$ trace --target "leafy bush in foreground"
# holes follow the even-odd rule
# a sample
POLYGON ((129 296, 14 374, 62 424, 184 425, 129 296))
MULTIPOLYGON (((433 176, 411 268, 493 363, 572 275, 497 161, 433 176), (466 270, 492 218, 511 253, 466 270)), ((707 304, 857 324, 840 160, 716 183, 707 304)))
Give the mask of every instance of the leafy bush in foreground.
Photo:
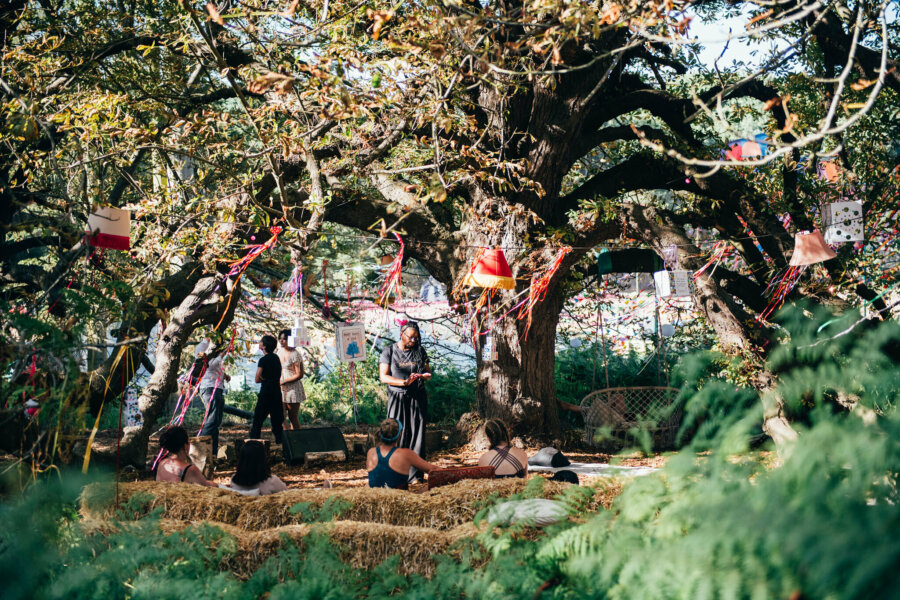
POLYGON ((776 390, 790 406, 806 406, 808 419, 798 442, 782 454, 778 467, 767 467, 747 450, 748 439, 759 421, 759 405, 748 401, 747 391, 734 389, 713 378, 706 383, 715 396, 689 403, 694 418, 715 425, 703 429, 701 455, 692 448, 672 457, 663 472, 632 481, 608 512, 583 515, 585 489, 564 498, 579 519, 547 529, 540 539, 511 529, 494 529, 467 544, 461 560, 441 558, 433 579, 398 575, 396 556, 369 573, 344 565, 325 535, 309 535, 303 551, 289 543, 245 582, 219 569, 224 560, 233 558, 236 546, 232 537, 204 524, 168 535, 160 531, 156 514, 133 522, 125 513, 114 534, 89 535, 71 510, 78 487, 77 478, 34 486, 23 498, 0 508, 0 568, 5 598, 258 598, 268 593, 270 598, 611 598, 615 599, 722 598, 892 598, 900 587, 900 497, 896 483, 900 464, 900 416, 897 411, 898 375, 892 353, 900 346, 900 325, 890 323, 830 340, 811 320, 797 316, 785 323, 793 338, 774 353, 769 366, 781 372, 782 383, 776 390), (829 399, 849 396, 880 416, 868 425, 856 415, 835 411, 829 399), (724 420, 715 417, 730 400, 736 408, 724 420))

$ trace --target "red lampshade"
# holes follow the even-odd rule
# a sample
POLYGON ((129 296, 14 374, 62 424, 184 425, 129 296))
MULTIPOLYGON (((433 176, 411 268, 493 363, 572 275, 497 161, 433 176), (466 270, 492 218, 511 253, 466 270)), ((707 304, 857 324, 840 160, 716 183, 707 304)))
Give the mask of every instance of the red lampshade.
POLYGON ((511 271, 501 248, 484 250, 477 259, 472 269, 464 280, 464 284, 470 287, 477 287, 495 289, 515 289, 515 280, 512 275, 511 271))
POLYGON ((823 262, 836 257, 836 253, 831 248, 825 241, 820 231, 816 230, 812 232, 800 232, 795 235, 795 247, 790 262, 790 266, 796 266, 809 265, 823 262))

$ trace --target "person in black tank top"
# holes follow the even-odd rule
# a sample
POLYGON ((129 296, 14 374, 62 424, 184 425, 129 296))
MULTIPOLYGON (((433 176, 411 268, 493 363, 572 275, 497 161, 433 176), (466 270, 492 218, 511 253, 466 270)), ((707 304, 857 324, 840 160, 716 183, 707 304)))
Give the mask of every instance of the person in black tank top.
POLYGON ((367 458, 367 466, 369 487, 385 487, 397 489, 408 489, 408 475, 410 467, 429 472, 437 467, 424 460, 411 450, 397 447, 404 427, 396 419, 388 418, 381 423, 379 432, 380 444, 368 451, 367 458))
POLYGON ((495 470, 495 478, 526 477, 528 460, 527 454, 523 450, 511 446, 509 442, 509 433, 505 424, 501 420, 492 419, 485 423, 484 429, 491 446, 490 450, 481 456, 479 460, 479 466, 493 466, 495 470))

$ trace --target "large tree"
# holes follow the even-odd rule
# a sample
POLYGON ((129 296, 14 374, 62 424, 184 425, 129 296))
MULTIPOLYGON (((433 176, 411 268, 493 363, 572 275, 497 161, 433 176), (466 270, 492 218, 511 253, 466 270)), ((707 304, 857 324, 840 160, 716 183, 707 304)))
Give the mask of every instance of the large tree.
MULTIPOLYGON (((241 3, 63 3, 38 7, 20 2, 3 14, 6 44, 24 64, 4 89, 10 148, 38 147, 47 174, 60 174, 79 167, 101 171, 105 202, 143 207, 164 246, 172 236, 212 273, 212 259, 230 252, 263 224, 279 219, 291 229, 283 237, 298 264, 326 218, 355 228, 402 232, 408 252, 451 289, 458 287, 482 247, 503 247, 519 283, 491 301, 496 312, 509 310, 567 246, 560 263, 529 319, 501 318, 492 329, 499 360, 479 363, 479 412, 507 419, 519 432, 549 438, 559 433, 553 378, 555 331, 569 278, 597 244, 622 245, 627 238, 661 252, 675 244, 682 268, 697 269, 706 261, 686 227, 710 227, 740 253, 740 268, 707 270, 698 281, 694 299, 727 348, 750 355, 763 352, 768 330, 754 319, 769 303, 765 291, 790 259, 793 232, 814 225, 817 160, 834 149, 854 189, 866 191, 867 209, 875 210, 892 194, 877 151, 893 133, 873 128, 871 115, 888 115, 898 89, 895 25, 886 24, 885 3, 783 3, 774 8, 743 3, 518 2, 314 3, 255 0, 241 3), (738 64, 727 69, 699 64, 689 32, 691 14, 730 15, 744 9, 751 39, 788 39, 757 69, 738 64), (723 162, 721 152, 737 121, 750 112, 762 121, 774 145, 769 157, 745 167, 723 162), (175 172, 188 156, 199 177, 154 188, 154 174, 175 172), (66 165, 53 164, 59 128, 72 141, 66 165), (650 199, 648 190, 665 190, 664 201, 650 199)), ((871 300, 879 292, 853 274, 852 251, 827 264, 835 291, 803 288, 817 298, 854 293, 871 300)), ((26 173, 18 174, 15 159, 4 166, 4 206, 19 206, 42 199, 26 173)), ((770 415, 770 431, 787 424, 776 403, 770 415)), ((4 245, 19 243, 23 234, 7 232, 4 245)), ((84 191, 81 213, 98 197, 84 191)), ((4 273, 29 266, 16 258, 4 273)), ((151 262, 173 251, 145 255, 151 262)), ((483 328, 495 321, 481 313, 483 328)))
MULTIPOLYGON (((483 416, 504 418, 522 433, 553 437, 559 430, 553 382, 555 332, 567 275, 598 244, 631 238, 662 253, 674 244, 682 267, 697 270, 706 261, 685 227, 708 227, 735 246, 743 267, 708 271, 696 282, 695 301, 726 347, 750 355, 763 353, 768 329, 756 320, 770 302, 766 292, 792 255, 793 231, 813 229, 819 155, 835 149, 855 189, 870 191, 867 210, 883 208, 888 197, 877 185, 890 180, 890 171, 880 170, 865 187, 858 168, 873 155, 848 155, 854 149, 871 148, 872 138, 854 140, 854 128, 870 110, 887 111, 897 93, 895 29, 889 29, 885 3, 827 4, 806 9, 795 3, 757 9, 753 3, 702 2, 666 5, 548 2, 427 2, 359 8, 331 3, 326 16, 308 7, 294 37, 274 33, 257 39, 269 53, 268 69, 257 67, 257 89, 268 92, 270 103, 330 129, 320 144, 332 157, 305 154, 310 194, 301 198, 315 206, 327 195, 325 218, 363 229, 384 222, 407 233, 407 250, 450 288, 456 290, 482 247, 503 247, 518 279, 516 289, 494 300, 494 308, 507 311, 553 261, 560 247, 571 246, 529 319, 502 318, 492 329, 499 360, 479 363, 478 407, 483 416), (692 10, 708 15, 737 4, 748 9, 748 36, 789 39, 756 71, 740 65, 724 72, 697 64, 687 33, 692 10), (748 168, 723 168, 722 152, 732 130, 728 123, 755 111, 773 143, 769 157, 748 168), (645 200, 639 193, 650 189, 674 192, 665 204, 645 200), (798 162, 807 153, 814 156, 798 174, 798 162), (296 52, 287 39, 316 52, 296 52)), ((852 292, 884 309, 876 290, 847 270, 850 251, 825 265, 838 293, 852 292)), ((767 430, 774 435, 791 435, 777 401, 768 413, 767 430)), ((303 217, 303 209, 281 203, 290 216, 303 217)), ((768 388, 771 375, 762 372, 755 384, 768 388)), ((243 13, 233 21, 235 30, 246 26, 243 13)), ((883 150, 892 131, 877 139, 883 150)))

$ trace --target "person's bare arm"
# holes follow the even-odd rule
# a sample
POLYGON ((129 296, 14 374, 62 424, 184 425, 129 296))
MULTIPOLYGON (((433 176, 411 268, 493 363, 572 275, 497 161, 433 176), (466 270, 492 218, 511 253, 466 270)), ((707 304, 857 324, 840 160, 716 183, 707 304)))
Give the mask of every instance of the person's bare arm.
POLYGON ((410 450, 409 453, 409 461, 411 465, 423 471, 428 472, 438 468, 440 468, 426 461, 419 456, 414 451, 410 450))
POLYGON ((208 487, 218 487, 218 484, 207 480, 198 467, 192 467, 188 469, 184 482, 188 483, 199 484, 208 487))
POLYGON ((255 377, 255 381, 256 383, 260 383, 263 381, 262 376, 262 368, 258 367, 255 377))
POLYGON ((385 363, 381 363, 379 366, 379 377, 381 382, 385 384, 401 387, 406 387, 417 378, 412 375, 406 380, 391 376, 389 373, 389 365, 385 363))

